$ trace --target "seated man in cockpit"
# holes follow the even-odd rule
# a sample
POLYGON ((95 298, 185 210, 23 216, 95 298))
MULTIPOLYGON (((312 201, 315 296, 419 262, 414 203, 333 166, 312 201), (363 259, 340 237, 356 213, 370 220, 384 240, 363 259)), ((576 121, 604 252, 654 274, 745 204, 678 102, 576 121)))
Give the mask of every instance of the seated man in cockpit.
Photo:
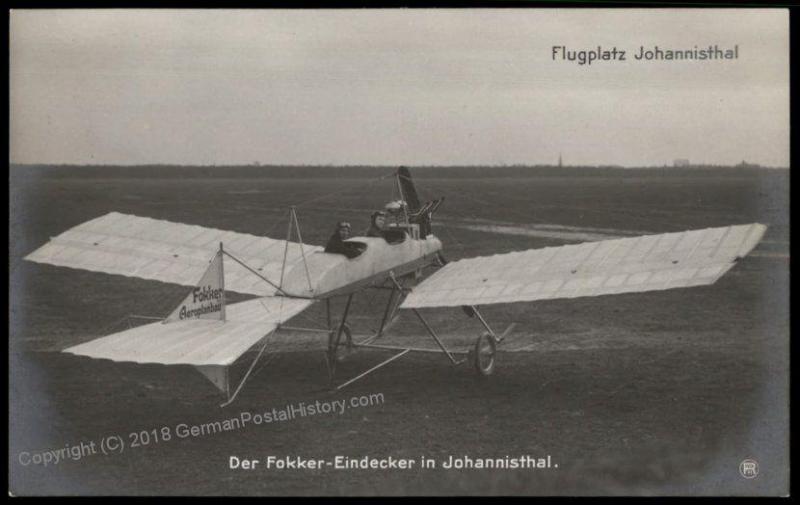
POLYGON ((370 226, 366 232, 365 231, 365 236, 370 237, 379 237, 384 238, 384 231, 386 227, 386 212, 380 210, 374 212, 371 216, 371 222, 370 226))
POLYGON ((361 254, 363 250, 360 244, 344 242, 350 237, 351 225, 347 222, 343 221, 338 223, 335 231, 329 239, 324 251, 327 253, 342 254, 350 258, 354 258, 361 254))
POLYGON ((382 210, 375 211, 372 215, 370 228, 364 234, 369 237, 378 237, 382 238, 392 245, 402 243, 407 237, 405 229, 397 227, 397 223, 401 207, 395 207, 396 202, 393 202, 386 206, 389 212, 382 210), (394 220, 394 224, 389 226, 388 221, 390 217, 394 220))

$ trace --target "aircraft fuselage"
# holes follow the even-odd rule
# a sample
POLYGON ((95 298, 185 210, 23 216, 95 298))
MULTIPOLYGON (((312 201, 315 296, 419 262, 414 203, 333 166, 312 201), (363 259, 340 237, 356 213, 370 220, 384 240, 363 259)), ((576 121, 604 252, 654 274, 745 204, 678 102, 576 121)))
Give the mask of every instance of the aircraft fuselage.
POLYGON ((382 284, 392 275, 399 277, 413 272, 434 262, 442 248, 441 240, 432 235, 422 239, 415 239, 406 234, 405 240, 399 243, 390 243, 379 237, 354 237, 345 241, 365 244, 366 250, 357 257, 350 259, 341 254, 318 252, 311 253, 306 258, 307 271, 302 263, 297 264, 287 275, 283 284, 283 291, 290 296, 321 299, 354 292, 369 286, 382 284))

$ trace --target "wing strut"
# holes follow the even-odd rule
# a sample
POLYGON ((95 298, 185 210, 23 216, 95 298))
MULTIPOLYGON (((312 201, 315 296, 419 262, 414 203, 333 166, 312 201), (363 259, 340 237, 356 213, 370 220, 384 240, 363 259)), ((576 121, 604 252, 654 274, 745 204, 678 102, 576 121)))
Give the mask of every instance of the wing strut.
POLYGON ((286 264, 286 260, 288 255, 288 247, 292 237, 293 229, 294 228, 298 238, 301 255, 308 283, 309 291, 313 292, 312 282, 306 259, 301 236, 300 228, 295 206, 291 206, 290 210, 287 233, 287 239, 284 251, 284 256, 282 268, 281 267, 280 285, 282 288, 286 264))
MULTIPOLYGON (((232 395, 227 387, 227 379, 226 382, 226 392, 228 397, 226 402, 220 404, 220 407, 225 407, 233 402, 249 377, 253 370, 255 366, 263 354, 266 349, 268 341, 265 335, 264 342, 256 357, 255 357, 247 371, 234 391, 232 395)), ((226 369, 226 375, 227 373, 227 367, 226 369)))
POLYGON ((460 364, 464 360, 459 361, 454 358, 450 352, 444 345, 439 338, 435 332, 423 317, 416 309, 412 309, 414 313, 422 323, 425 328, 436 343, 454 365, 460 364))
POLYGON ((219 244, 219 250, 218 254, 220 258, 218 274, 219 276, 218 282, 223 294, 222 293, 221 316, 221 320, 224 321, 226 320, 226 314, 225 307, 226 303, 224 292, 225 292, 224 271, 224 262, 221 260, 224 253, 223 244, 221 241, 219 244))
MULTIPOLYGON (((517 323, 511 323, 501 335, 497 335, 489 325, 476 306, 471 305, 461 307, 469 317, 477 317, 479 321, 484 327, 489 335, 498 343, 502 342, 517 323)), ((412 310, 416 312, 416 308, 412 310)))
POLYGON ((339 390, 353 383, 371 373, 412 351, 412 349, 405 349, 397 354, 396 354, 364 372, 353 378, 336 387, 336 390, 339 390))
POLYGON ((309 288, 309 291, 313 291, 310 274, 304 251, 303 246, 302 238, 300 230, 299 222, 297 216, 296 209, 293 205, 291 208, 291 214, 294 221, 299 243, 301 255, 306 275, 309 288))
POLYGON ((238 258, 223 250, 222 253, 236 262, 247 270, 266 282, 271 286, 275 288, 279 293, 285 296, 291 296, 283 290, 277 285, 264 276, 257 272, 238 258))

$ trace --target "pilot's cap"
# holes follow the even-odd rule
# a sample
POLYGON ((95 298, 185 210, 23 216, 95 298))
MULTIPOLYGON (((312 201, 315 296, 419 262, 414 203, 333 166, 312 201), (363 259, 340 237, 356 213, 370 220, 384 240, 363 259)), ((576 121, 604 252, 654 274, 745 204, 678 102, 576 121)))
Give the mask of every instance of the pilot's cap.
POLYGON ((405 202, 402 200, 397 200, 387 203, 385 207, 386 211, 393 213, 400 212, 403 208, 405 206, 405 202))
POLYGON ((350 229, 351 227, 350 223, 345 221, 342 221, 337 224, 337 228, 340 229, 345 228, 350 229))
POLYGON ((387 217, 386 216, 386 212, 381 210, 379 210, 372 213, 371 218, 373 221, 379 216, 387 217))

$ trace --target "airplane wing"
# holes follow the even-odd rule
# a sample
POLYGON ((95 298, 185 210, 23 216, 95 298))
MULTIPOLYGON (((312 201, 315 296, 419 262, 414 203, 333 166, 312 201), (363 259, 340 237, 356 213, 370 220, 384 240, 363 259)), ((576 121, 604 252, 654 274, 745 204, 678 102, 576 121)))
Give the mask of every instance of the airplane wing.
POLYGON ((142 325, 65 349, 63 352, 99 359, 106 359, 119 362, 154 363, 167 365, 228 366, 264 337, 270 334, 283 322, 298 314, 313 304, 313 300, 290 298, 279 296, 258 298, 226 306, 226 320, 195 319, 172 322, 158 322, 142 325))
POLYGON ((119 362, 152 363, 167 365, 192 365, 221 391, 227 393, 231 402, 228 368, 249 349, 277 329, 279 325, 298 314, 313 304, 313 300, 277 296, 259 298, 226 306, 226 320, 218 320, 196 318, 171 322, 167 320, 143 325, 64 349, 63 352, 98 359, 106 359, 119 362))
POLYGON ((461 260, 449 263, 413 289, 400 308, 414 308, 492 304, 649 291, 712 284, 755 247, 766 231, 765 224, 750 224, 602 241, 523 251, 461 260))
MULTIPOLYGON (((40 263, 192 286, 208 267, 209 259, 218 249, 221 241, 225 250, 242 261, 265 277, 277 283, 280 278, 287 241, 204 227, 112 212, 70 229, 52 239, 46 244, 28 255, 25 259, 40 263)), ((234 292, 264 296, 275 295, 276 289, 226 256, 224 260, 226 289, 234 292)), ((303 245, 289 241, 285 273, 303 259, 301 255, 323 250, 317 246, 303 245)))

